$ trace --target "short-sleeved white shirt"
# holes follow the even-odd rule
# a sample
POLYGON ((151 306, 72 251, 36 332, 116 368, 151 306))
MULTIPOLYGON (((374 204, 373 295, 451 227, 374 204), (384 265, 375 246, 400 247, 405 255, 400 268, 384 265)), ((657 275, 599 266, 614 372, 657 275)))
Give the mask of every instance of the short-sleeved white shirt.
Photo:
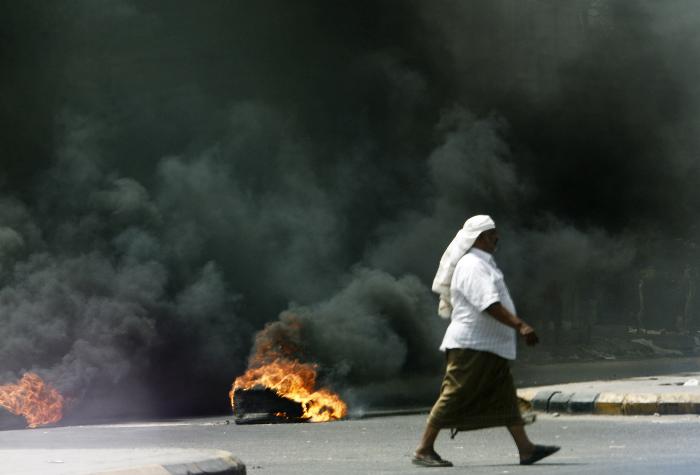
POLYGON ((494 353, 512 361, 516 356, 516 334, 514 329, 503 324, 483 311, 494 303, 499 302, 508 310, 515 314, 515 308, 502 274, 490 253, 472 247, 456 265, 451 283, 451 303, 453 307, 451 319, 440 348, 443 351, 456 348, 466 348, 494 353))

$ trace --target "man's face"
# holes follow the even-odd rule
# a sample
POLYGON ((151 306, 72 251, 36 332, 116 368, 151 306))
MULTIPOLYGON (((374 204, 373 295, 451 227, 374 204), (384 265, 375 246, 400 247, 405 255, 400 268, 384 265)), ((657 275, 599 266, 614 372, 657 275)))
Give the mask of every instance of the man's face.
POLYGON ((482 241, 483 245, 483 249, 488 252, 491 253, 495 252, 499 239, 499 235, 497 229, 491 229, 481 233, 480 237, 482 241))

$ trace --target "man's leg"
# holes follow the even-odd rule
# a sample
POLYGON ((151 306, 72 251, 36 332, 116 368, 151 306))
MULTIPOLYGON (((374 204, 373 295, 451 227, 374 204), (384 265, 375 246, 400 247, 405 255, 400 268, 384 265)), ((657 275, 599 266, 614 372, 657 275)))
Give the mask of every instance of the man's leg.
POLYGON ((525 460, 531 456, 534 450, 535 446, 529 439, 523 425, 515 425, 507 427, 518 449, 521 460, 525 460))
POLYGON ((425 430, 421 441, 414 454, 413 463, 417 465, 428 467, 451 467, 452 463, 441 458, 434 449, 434 444, 440 429, 428 423, 425 430))
POLYGON ((415 455, 429 455, 436 454, 434 447, 435 441, 439 433, 440 429, 435 427, 428 423, 426 427, 419 445, 415 451, 415 455))

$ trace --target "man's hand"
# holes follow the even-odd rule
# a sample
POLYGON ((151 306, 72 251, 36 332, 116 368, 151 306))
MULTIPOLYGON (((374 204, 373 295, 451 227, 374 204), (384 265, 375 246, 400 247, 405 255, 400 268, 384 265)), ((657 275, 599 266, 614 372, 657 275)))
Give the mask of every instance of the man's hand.
POLYGON ((496 302, 484 310, 487 313, 500 322, 517 330, 524 339, 527 346, 535 346, 539 341, 539 339, 533 328, 506 309, 500 302, 496 302))
POLYGON ((526 323, 522 322, 518 330, 521 336, 524 338, 526 345, 531 346, 536 345, 539 341, 539 339, 533 328, 526 323))

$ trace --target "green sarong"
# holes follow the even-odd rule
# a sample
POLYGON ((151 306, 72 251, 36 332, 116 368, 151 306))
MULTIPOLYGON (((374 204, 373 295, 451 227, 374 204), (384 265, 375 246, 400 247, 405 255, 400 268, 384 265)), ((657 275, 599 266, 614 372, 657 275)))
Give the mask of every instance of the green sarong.
POLYGON ((428 419, 429 424, 437 428, 451 428, 458 431, 463 431, 500 426, 511 426, 524 424, 518 405, 518 401, 508 360, 492 353, 468 349, 449 349, 446 356, 447 365, 439 397, 432 409, 428 419))

